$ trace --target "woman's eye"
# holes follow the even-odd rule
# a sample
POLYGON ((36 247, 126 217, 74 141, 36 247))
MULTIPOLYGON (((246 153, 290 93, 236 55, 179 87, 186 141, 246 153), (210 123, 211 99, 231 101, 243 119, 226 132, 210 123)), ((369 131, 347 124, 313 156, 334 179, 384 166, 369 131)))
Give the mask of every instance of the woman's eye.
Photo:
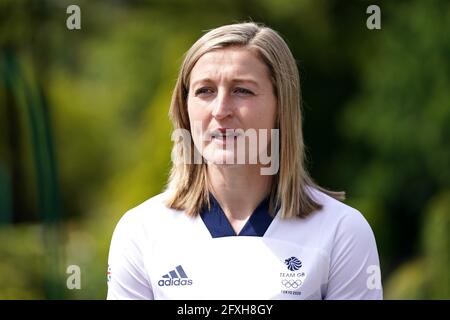
POLYGON ((200 88, 196 90, 195 91, 195 96, 204 94, 208 94, 213 93, 213 90, 211 88, 203 87, 205 88, 200 88))
POLYGON ((239 87, 235 89, 234 92, 240 94, 249 95, 253 95, 253 92, 252 91, 245 88, 244 88, 239 87))

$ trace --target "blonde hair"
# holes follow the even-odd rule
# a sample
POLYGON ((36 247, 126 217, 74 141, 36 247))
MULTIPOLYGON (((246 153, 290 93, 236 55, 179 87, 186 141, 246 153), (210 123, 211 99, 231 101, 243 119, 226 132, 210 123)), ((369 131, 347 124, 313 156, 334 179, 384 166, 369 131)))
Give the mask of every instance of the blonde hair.
MULTIPOLYGON (((313 212, 322 208, 321 204, 314 201, 308 191, 308 187, 315 188, 339 200, 344 200, 345 192, 333 192, 317 186, 309 176, 304 166, 305 159, 302 129, 300 79, 295 60, 285 41, 272 29, 260 24, 250 22, 227 25, 212 29, 195 42, 185 55, 173 93, 169 114, 175 129, 191 130, 187 108, 187 100, 190 76, 192 69, 201 56, 213 50, 234 46, 244 47, 256 52, 269 69, 275 95, 277 99, 277 107, 276 126, 280 133, 280 139, 279 170, 273 178, 270 194, 270 211, 273 215, 276 208, 280 208, 280 218, 305 217, 313 212)), ((171 208, 185 211, 189 216, 196 216, 205 205, 210 206, 206 163, 197 164, 192 161, 174 161, 171 170, 168 185, 169 196, 166 200, 166 205, 171 208)), ((176 159, 184 159, 187 153, 186 148, 196 151, 193 141, 174 141, 172 156, 176 159)))

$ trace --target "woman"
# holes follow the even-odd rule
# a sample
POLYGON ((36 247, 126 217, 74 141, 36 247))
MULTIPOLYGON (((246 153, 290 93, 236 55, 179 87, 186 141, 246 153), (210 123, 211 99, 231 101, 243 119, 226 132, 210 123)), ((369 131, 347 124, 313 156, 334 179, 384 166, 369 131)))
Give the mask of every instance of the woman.
POLYGON ((170 113, 174 126, 173 165, 167 190, 124 214, 114 231, 109 257, 108 299, 382 299, 378 254, 372 230, 362 215, 356 210, 342 203, 343 193, 327 191, 314 184, 304 168, 304 149, 301 122, 299 75, 294 58, 283 39, 272 29, 252 22, 219 27, 203 35, 187 52, 174 90, 170 113))

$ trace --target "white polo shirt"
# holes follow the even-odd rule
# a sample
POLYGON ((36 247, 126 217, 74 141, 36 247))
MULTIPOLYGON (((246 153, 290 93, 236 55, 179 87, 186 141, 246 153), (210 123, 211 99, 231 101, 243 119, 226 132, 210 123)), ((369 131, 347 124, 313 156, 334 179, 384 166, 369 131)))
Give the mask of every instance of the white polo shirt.
POLYGON ((182 211, 168 208, 162 203, 168 192, 159 194, 126 213, 117 225, 112 238, 108 263, 108 299, 332 299, 383 299, 381 277, 376 242, 371 228, 361 213, 315 189, 309 189, 313 199, 322 204, 324 208, 303 219, 297 218, 282 219, 277 215, 273 218, 268 214, 268 198, 259 204, 240 233, 236 235, 217 201, 211 196, 211 210, 206 208, 195 218, 189 217, 182 211))

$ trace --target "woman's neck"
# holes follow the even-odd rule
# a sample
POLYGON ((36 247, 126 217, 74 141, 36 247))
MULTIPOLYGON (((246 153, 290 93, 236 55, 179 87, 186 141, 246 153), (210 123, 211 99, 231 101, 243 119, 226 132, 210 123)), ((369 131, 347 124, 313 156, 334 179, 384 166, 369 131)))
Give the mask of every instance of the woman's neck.
POLYGON ((269 194, 272 180, 272 176, 268 175, 261 175, 259 166, 255 165, 225 166, 208 165, 208 179, 212 193, 220 205, 237 235, 250 216, 263 199, 269 194))

